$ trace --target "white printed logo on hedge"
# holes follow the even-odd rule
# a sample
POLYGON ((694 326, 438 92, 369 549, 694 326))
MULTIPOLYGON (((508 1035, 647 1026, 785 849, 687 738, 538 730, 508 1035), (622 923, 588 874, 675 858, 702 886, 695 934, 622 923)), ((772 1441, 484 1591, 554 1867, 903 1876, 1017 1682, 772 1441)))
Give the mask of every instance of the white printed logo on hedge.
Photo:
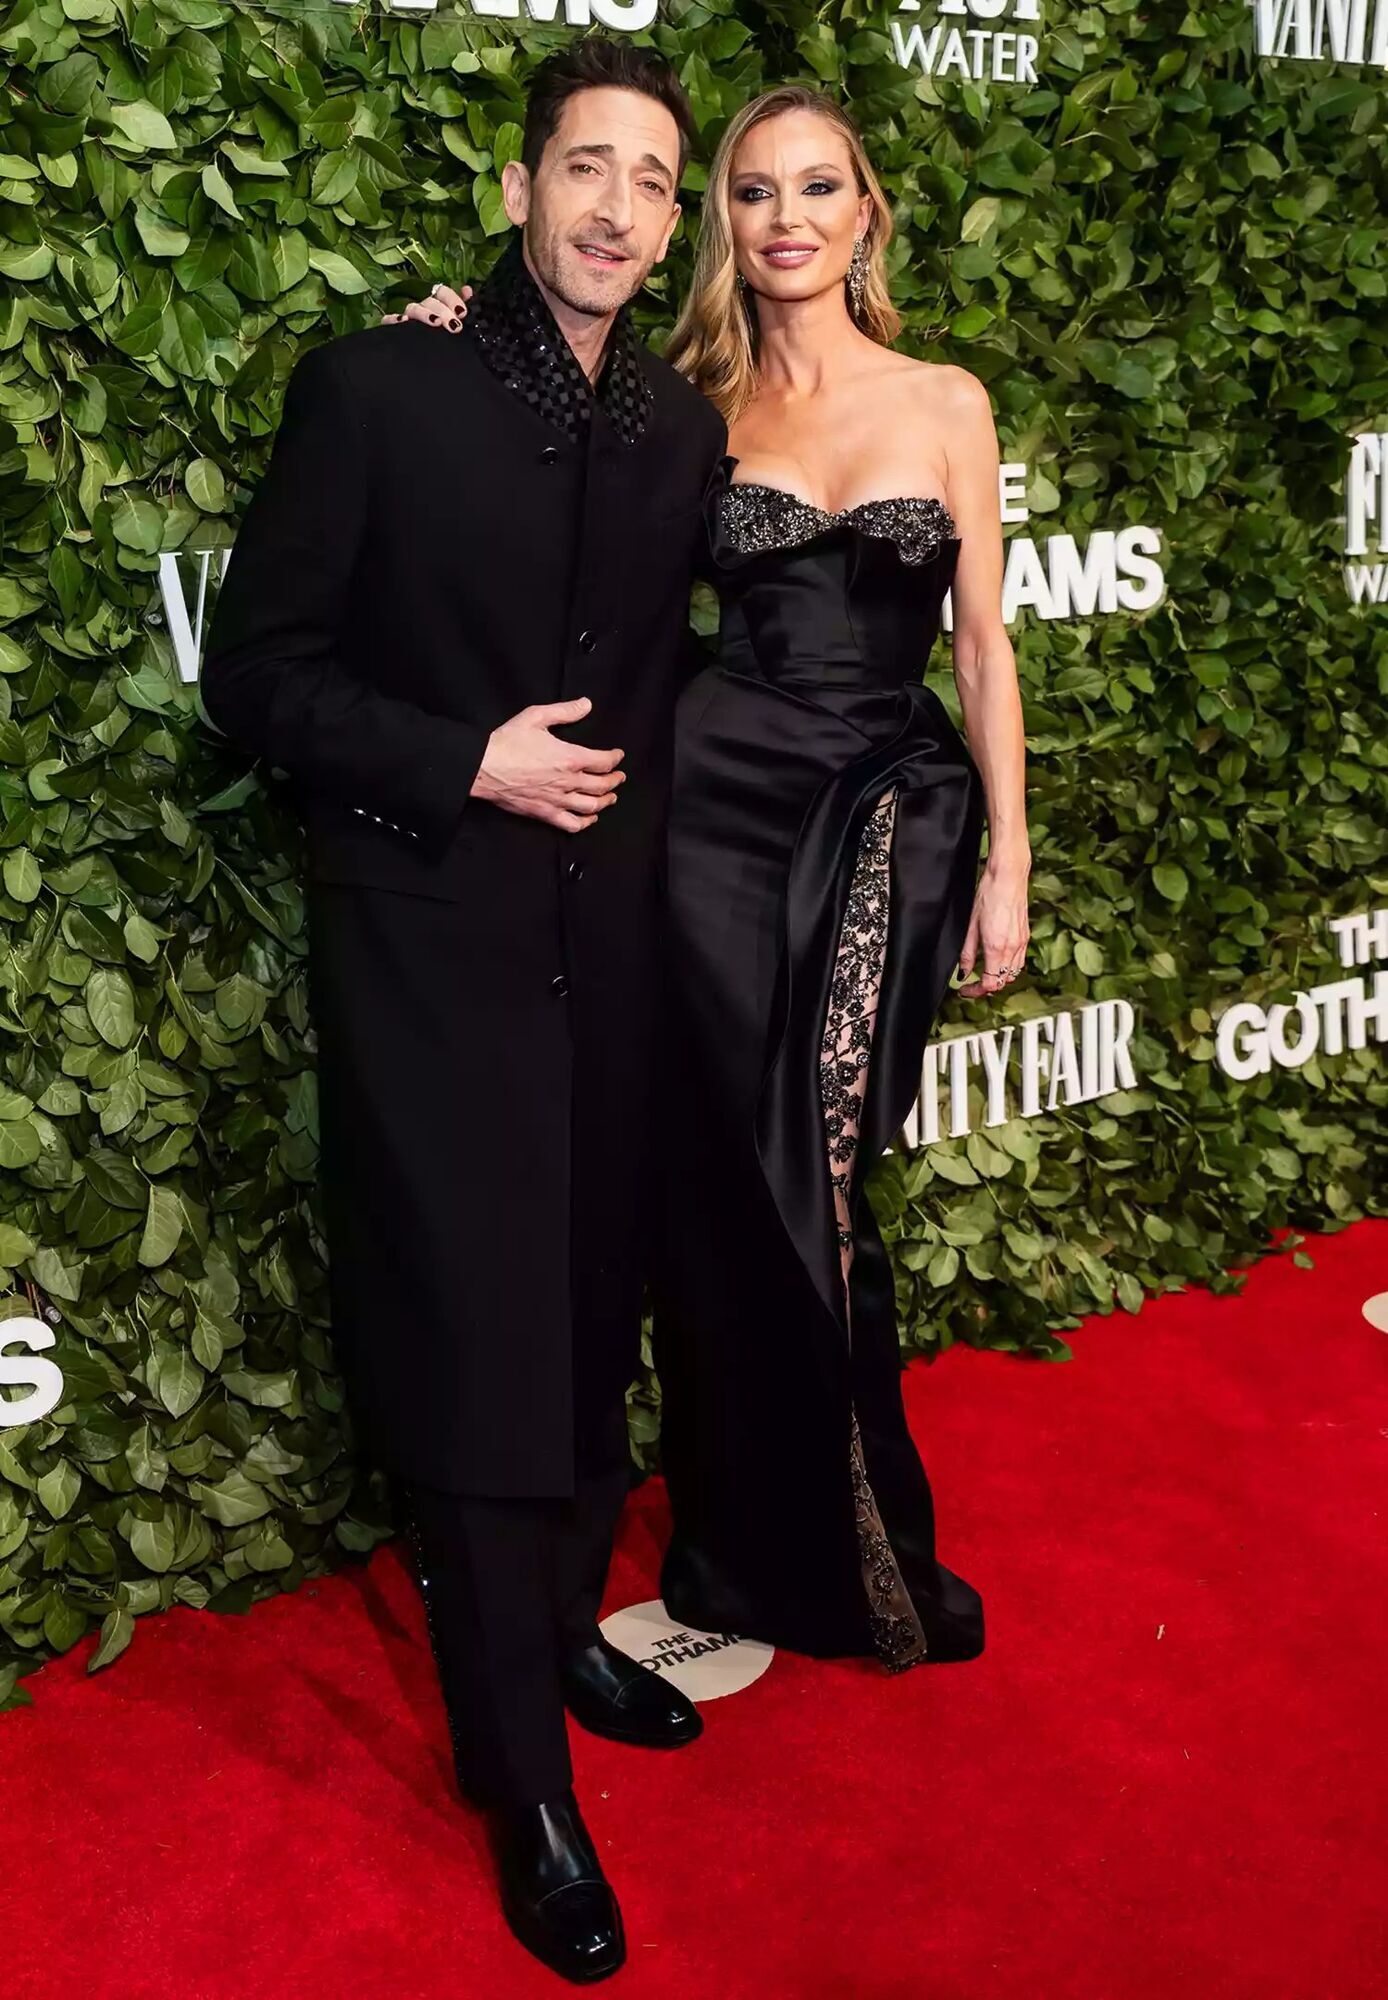
POLYGON ((1014 1117, 1026 1119, 1139 1088, 1130 1048, 1135 1025, 1135 1010, 1126 999, 1109 999, 1051 1015, 1037 1015, 998 1028, 954 1036, 930 1044, 925 1051, 920 1095, 901 1131, 908 1151, 972 1132, 971 1085, 981 1088, 984 1112, 981 1129, 1000 1126, 1014 1117))
MULTIPOLYGON (((643 32, 656 22, 659 10, 658 0, 466 0, 467 11, 483 19, 524 20, 540 24, 560 23, 572 28, 586 29, 594 24, 610 31, 630 33, 643 32)), ((386 11, 434 11, 439 0, 385 0, 386 11)), ((359 5, 361 0, 338 0, 338 4, 359 5)))
MULTIPOLYGON (((1388 969, 1325 982, 1296 994, 1291 1002, 1266 1007, 1256 1002, 1235 1003, 1225 1008, 1217 1023, 1216 1058, 1219 1068, 1238 1081, 1269 1073, 1274 1065, 1289 1069, 1301 1068, 1318 1054, 1329 1056, 1366 1049, 1371 1037, 1379 1043, 1388 1042, 1388 969)), ((1336 939, 1341 966, 1345 969, 1388 958, 1388 907, 1331 920, 1326 925, 1336 939)))
POLYGON ((1388 563, 1381 561, 1351 562, 1348 558, 1388 554, 1388 433, 1356 433, 1345 481, 1344 544, 1346 587, 1352 603, 1382 603, 1388 600, 1388 563))
POLYGON ((207 627, 207 587, 215 560, 217 583, 224 578, 232 552, 231 546, 213 550, 160 553, 158 560, 158 583, 162 612, 152 609, 148 622, 156 626, 162 621, 166 628, 180 681, 191 684, 199 678, 203 642, 207 627), (191 604, 185 582, 186 562, 196 562, 193 578, 194 590, 191 604))
MULTIPOLYGON (((1040 23, 1039 0, 936 0, 936 18, 929 26, 892 19, 890 26, 896 60, 903 69, 916 67, 931 77, 950 76, 980 82, 1036 84, 1038 39, 1035 33, 997 24, 1004 18, 1010 23, 1040 23), (952 17, 974 25, 956 25, 952 17)), ((898 16, 912 16, 921 13, 921 0, 899 0, 898 16)))
POLYGON ((1255 50, 1259 56, 1388 67, 1388 0, 1248 0, 1253 9, 1255 50))
MULTIPOLYGON (((1161 531, 1135 523, 1117 529, 1095 528, 1080 542, 1073 533, 1060 532, 1038 540, 1028 533, 1007 539, 1002 600, 1005 623, 1012 624, 1020 610, 1031 610, 1040 620, 1051 621, 1149 610, 1163 599, 1165 588, 1161 531)), ((1004 525, 1028 521, 1031 515, 1027 499, 1028 467, 1022 462, 1007 462, 1000 467, 1000 516, 1004 525)), ((1032 493, 1058 504, 1060 493, 1042 472, 1032 476, 1032 493)), ((944 629, 952 631, 952 603, 946 599, 944 629)))
POLYGON ((41 1352, 55 1345, 55 1334, 44 1322, 27 1315, 0 1320, 0 1389, 20 1387, 30 1392, 15 1400, 0 1393, 0 1428, 16 1427, 36 1421, 58 1407, 64 1399, 64 1378, 58 1365, 41 1352), (14 1346, 40 1351, 14 1355, 6 1351, 14 1346))

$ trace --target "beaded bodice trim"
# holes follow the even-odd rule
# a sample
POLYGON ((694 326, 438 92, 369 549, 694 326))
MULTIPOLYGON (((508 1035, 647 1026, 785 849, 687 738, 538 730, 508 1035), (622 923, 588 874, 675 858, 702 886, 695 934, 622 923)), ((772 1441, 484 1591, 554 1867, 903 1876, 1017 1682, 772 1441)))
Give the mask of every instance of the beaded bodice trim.
POLYGON ((722 521, 729 540, 740 552, 755 553, 796 546, 836 526, 852 523, 866 534, 894 542, 904 562, 921 565, 948 541, 959 539, 956 525, 945 503, 937 498, 916 496, 871 500, 832 514, 783 489, 750 481, 730 481, 725 488, 722 521))

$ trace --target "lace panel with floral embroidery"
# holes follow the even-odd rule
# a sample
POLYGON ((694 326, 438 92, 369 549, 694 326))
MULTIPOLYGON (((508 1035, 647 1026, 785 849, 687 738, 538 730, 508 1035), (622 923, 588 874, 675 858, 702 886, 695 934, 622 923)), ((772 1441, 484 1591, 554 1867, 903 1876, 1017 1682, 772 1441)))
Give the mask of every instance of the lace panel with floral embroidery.
MULTIPOLYGON (((881 799, 865 826, 858 849, 835 958, 820 1057, 820 1088, 845 1294, 846 1317, 850 1317, 848 1279, 853 1253, 853 1233, 850 1206, 853 1171, 885 954, 890 908, 890 855, 897 796, 892 790, 881 799)), ((895 1672, 924 1660, 927 1651, 924 1630, 899 1569, 869 1481, 856 1411, 852 1413, 850 1448, 859 1554, 875 1648, 886 1667, 895 1672)))

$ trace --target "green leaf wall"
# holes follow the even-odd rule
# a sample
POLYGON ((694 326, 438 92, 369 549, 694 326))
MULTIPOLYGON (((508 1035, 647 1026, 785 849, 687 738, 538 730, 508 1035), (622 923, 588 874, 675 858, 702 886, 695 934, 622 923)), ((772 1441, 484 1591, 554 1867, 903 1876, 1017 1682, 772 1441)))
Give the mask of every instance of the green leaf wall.
MULTIPOLYGON (((250 7, 216 0, 18 0, 4 15, 0 172, 0 964, 0 1261, 9 1277, 0 1311, 51 1323, 67 1399, 41 1421, 0 1429, 0 1703, 26 1698, 15 1676, 102 1623, 98 1665, 121 1652, 139 1615, 173 1603, 234 1609, 370 1546, 389 1530, 377 1484, 355 1469, 327 1328, 298 828, 201 721, 159 613, 159 555, 224 548, 266 453, 298 346, 374 321, 432 283, 480 277, 503 232, 497 173, 518 148, 527 71, 565 30, 327 5, 250 7)), ((1000 1002, 950 1004, 942 1036, 1121 996, 1136 1008, 1136 1090, 887 1157, 872 1189, 896 1253, 905 1342, 932 1352, 954 1341, 1055 1355, 1078 1318, 1194 1279, 1225 1288, 1274 1233, 1383 1212, 1385 1067, 1375 1044, 1236 1084, 1214 1064, 1213 1023, 1231 1000, 1283 1001, 1336 973, 1325 921, 1388 903, 1388 607, 1350 607, 1341 571, 1339 509, 1351 433, 1388 427, 1388 241, 1381 72, 1255 57, 1245 5, 1045 8, 1036 87, 927 82, 894 61, 884 5, 667 1, 651 38, 679 65, 710 146, 733 109, 772 81, 817 80, 852 103, 896 209, 895 284, 909 350, 963 363, 990 386, 1005 458, 1027 462, 1032 534, 1159 528, 1167 594, 1149 611, 1043 623, 1024 613, 1015 630, 1030 739, 1034 935, 1028 976, 1000 1002)), ((657 340, 687 279, 701 173, 693 167, 681 236, 639 315, 657 340)), ((658 1392, 648 1379, 633 1396, 633 1438, 650 1458, 658 1392)))

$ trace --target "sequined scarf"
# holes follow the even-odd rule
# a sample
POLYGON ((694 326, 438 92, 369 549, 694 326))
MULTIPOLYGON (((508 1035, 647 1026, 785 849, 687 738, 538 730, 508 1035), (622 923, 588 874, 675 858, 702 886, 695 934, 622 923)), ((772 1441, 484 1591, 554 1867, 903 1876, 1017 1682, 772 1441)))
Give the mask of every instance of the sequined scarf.
MULTIPOLYGON (((556 323, 523 258, 520 232, 515 233, 470 303, 464 325, 476 341, 479 355, 508 388, 521 395, 542 420, 575 442, 580 441, 590 420, 595 390, 556 323)), ((641 365, 640 346, 625 307, 616 316, 610 336, 607 360, 595 394, 619 436, 630 445, 642 436, 654 397, 641 365)))

